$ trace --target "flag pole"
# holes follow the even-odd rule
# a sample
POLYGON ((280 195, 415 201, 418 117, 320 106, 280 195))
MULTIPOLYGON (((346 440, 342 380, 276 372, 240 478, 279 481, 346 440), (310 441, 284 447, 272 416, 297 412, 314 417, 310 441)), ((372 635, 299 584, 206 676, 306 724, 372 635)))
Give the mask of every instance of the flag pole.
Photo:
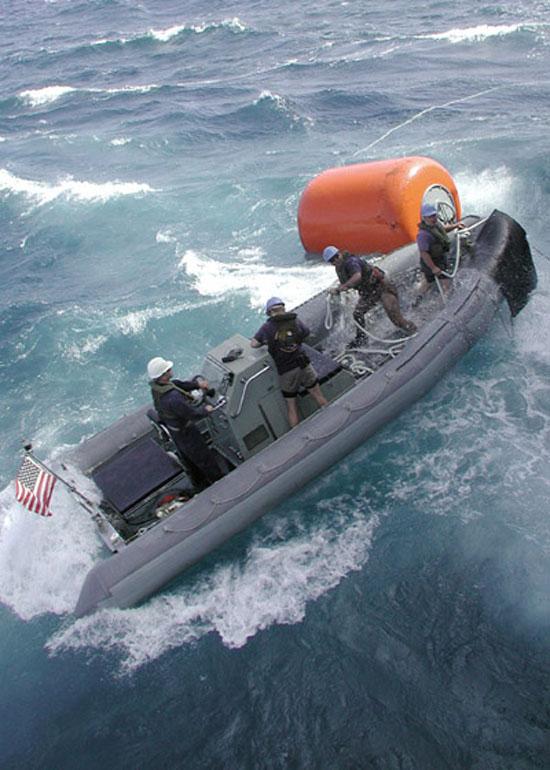
MULTIPOLYGON (((120 545, 124 544, 124 540, 118 531, 108 519, 98 506, 77 489, 75 485, 70 482, 58 473, 52 470, 33 454, 31 443, 24 444, 25 456, 32 463, 43 473, 48 475, 56 481, 60 481, 68 490, 73 496, 75 500, 80 506, 86 510, 92 520, 96 525, 103 540, 107 546, 111 551, 116 553, 120 545)), ((47 508, 48 512, 46 515, 52 515, 47 508)), ((62 464, 62 467, 67 470, 66 466, 62 464)))
POLYGON ((71 483, 50 468, 33 453, 32 443, 25 443, 23 448, 27 456, 28 456, 43 470, 51 475, 64 485, 72 494, 78 498, 76 501, 94 518, 102 514, 94 507, 94 503, 83 494, 71 483))

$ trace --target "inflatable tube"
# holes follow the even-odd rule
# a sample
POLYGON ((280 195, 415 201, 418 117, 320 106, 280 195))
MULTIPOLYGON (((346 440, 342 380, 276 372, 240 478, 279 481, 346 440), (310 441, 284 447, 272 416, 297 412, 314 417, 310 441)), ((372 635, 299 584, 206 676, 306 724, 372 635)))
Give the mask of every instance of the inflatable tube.
POLYGON ((301 240, 307 253, 321 253, 328 244, 359 254, 379 252, 386 254, 416 239, 421 203, 428 201, 438 207, 443 215, 452 208, 459 219, 461 215, 459 198, 456 186, 449 172, 435 160, 420 156, 412 156, 351 165, 326 170, 312 180, 302 194, 298 209, 298 227, 301 240))

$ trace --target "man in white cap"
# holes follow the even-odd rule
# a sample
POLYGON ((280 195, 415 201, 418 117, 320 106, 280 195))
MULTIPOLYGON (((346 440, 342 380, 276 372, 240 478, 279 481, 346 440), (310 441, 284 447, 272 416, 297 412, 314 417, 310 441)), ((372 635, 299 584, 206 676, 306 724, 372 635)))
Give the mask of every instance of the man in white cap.
POLYGON ((201 486, 205 486, 221 478, 222 474, 215 457, 195 423, 209 414, 213 409, 212 405, 194 406, 189 392, 195 389, 209 390, 209 383, 199 377, 185 381, 173 379, 172 362, 160 357, 155 357, 148 362, 147 369, 154 405, 160 420, 168 429, 180 454, 195 480, 201 486))

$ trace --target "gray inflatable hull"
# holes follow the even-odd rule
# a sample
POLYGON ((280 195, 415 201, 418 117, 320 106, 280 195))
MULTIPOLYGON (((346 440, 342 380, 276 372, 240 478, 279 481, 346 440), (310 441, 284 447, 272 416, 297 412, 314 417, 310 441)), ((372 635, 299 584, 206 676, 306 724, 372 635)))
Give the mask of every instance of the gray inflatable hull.
POLYGON ((315 414, 194 498, 183 507, 117 553, 96 564, 86 577, 75 611, 77 618, 102 607, 129 607, 148 597, 225 541, 331 467, 364 442, 379 429, 428 392, 476 342, 487 330, 501 301, 506 296, 513 316, 523 307, 536 278, 524 232, 520 226, 504 214, 495 211, 478 237, 475 258, 468 269, 468 277, 452 293, 442 311, 407 343, 399 355, 328 406, 315 414))

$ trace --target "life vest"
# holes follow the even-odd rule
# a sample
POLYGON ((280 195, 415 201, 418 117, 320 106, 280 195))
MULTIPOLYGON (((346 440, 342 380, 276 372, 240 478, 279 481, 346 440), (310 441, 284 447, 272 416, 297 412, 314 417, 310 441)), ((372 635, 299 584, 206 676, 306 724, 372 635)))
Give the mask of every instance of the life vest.
POLYGON ((270 321, 276 325, 276 329, 273 338, 276 348, 283 353, 292 353, 297 350, 301 342, 299 331, 296 320, 298 314, 291 312, 285 312, 276 314, 270 317, 270 321))
MULTIPOLYGON (((358 258, 361 266, 361 280, 359 284, 354 287, 361 293, 369 293, 374 289, 379 287, 383 283, 385 275, 384 271, 377 267, 377 269, 381 275, 379 278, 374 272, 373 267, 360 258, 358 258)), ((338 278, 341 284, 345 283, 349 278, 345 268, 347 260, 336 266, 336 270, 338 278)))
POLYGON ((432 260, 437 259, 445 255, 449 251, 450 245, 450 240, 446 231, 442 225, 438 223, 432 226, 427 224, 422 220, 417 227, 428 232, 433 236, 429 248, 429 252, 432 260))
POLYGON ((182 394, 187 401, 190 401, 190 396, 185 390, 175 385, 173 382, 161 383, 154 381, 150 383, 154 406, 162 423, 168 420, 179 420, 178 416, 168 410, 164 409, 161 403, 161 399, 163 395, 172 390, 176 390, 182 394))

